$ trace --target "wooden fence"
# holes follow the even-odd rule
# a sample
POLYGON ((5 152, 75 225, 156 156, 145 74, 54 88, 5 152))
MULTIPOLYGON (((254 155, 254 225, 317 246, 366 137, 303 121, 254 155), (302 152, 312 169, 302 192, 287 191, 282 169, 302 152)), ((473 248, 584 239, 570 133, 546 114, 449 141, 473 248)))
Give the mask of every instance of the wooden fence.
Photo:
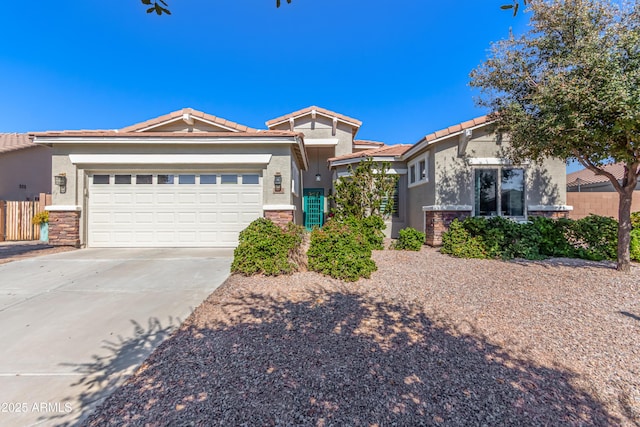
POLYGON ((33 225, 32 220, 35 214, 44 211, 45 206, 51 204, 51 195, 41 193, 39 201, 0 201, 0 241, 10 241, 39 240, 40 236, 40 230, 39 225, 33 225))

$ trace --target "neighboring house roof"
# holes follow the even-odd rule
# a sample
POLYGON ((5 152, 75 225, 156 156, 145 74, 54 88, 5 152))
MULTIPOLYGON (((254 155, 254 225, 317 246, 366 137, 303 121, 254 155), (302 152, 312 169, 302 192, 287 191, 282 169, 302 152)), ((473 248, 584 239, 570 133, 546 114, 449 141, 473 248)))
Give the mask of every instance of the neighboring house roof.
POLYGON ((414 144, 407 152, 407 156, 414 154, 426 146, 437 142, 443 139, 460 134, 466 130, 480 127, 492 123, 493 121, 488 115, 484 115, 459 124, 454 125, 429 134, 424 137, 414 144))
POLYGON ((120 129, 121 132, 143 132, 176 121, 183 120, 187 121, 194 120, 198 120, 210 123, 232 132, 240 132, 255 131, 255 129, 212 115, 190 108, 183 108, 182 110, 178 110, 143 122, 120 129))
POLYGON ((23 133, 0 133, 0 153, 5 153, 24 149, 38 147, 29 139, 29 134, 23 133))
POLYGON ((362 125, 361 121, 326 109, 316 106, 310 106, 274 119, 267 121, 265 125, 270 128, 279 124, 289 121, 289 119, 294 119, 308 115, 319 114, 331 118, 331 119, 336 118, 336 119, 354 127, 355 128, 354 133, 362 125))
POLYGON ((343 162, 341 161, 353 160, 368 157, 401 157, 406 151, 412 147, 410 144, 399 144, 397 145, 385 146, 379 148, 358 152, 348 154, 328 159, 329 163, 343 162))
MULTIPOLYGON (((566 178, 567 183, 567 187, 576 187, 589 184, 608 183, 610 182, 609 178, 604 175, 598 175, 588 169, 584 169, 568 174, 566 178)), ((604 165, 602 169, 612 174, 617 180, 621 181, 624 176, 624 165, 621 163, 614 163, 612 164, 604 165)))

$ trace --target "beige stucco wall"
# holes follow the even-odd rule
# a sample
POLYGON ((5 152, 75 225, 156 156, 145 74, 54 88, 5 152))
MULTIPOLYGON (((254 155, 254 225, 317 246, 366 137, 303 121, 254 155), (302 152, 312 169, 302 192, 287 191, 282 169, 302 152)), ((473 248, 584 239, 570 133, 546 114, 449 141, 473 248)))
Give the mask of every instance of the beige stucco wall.
MULTIPOLYGON (((458 155, 459 134, 439 141, 416 153, 407 159, 407 163, 429 152, 429 182, 408 189, 409 213, 408 225, 422 230, 424 218, 422 206, 447 206, 474 205, 474 168, 494 168, 498 165, 473 165, 472 159, 503 159, 507 157, 508 139, 499 140, 491 128, 487 126, 473 131, 463 156, 458 155)), ((540 163, 530 162, 513 166, 525 168, 525 194, 527 206, 540 205, 566 205, 566 166, 564 161, 557 159, 548 159, 540 163)))
POLYGON ((18 201, 33 200, 41 193, 51 193, 51 162, 52 150, 47 147, 36 146, 32 148, 27 148, 20 150, 0 154, 0 200, 18 201), (24 184, 27 188, 19 188, 24 184))

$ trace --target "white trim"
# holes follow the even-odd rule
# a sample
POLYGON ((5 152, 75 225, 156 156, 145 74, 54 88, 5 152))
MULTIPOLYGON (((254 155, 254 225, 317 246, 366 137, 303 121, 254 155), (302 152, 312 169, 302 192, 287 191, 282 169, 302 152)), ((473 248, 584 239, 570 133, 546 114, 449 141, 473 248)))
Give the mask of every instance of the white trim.
POLYGON ((42 136, 34 137, 34 143, 47 144, 102 144, 106 143, 125 144, 174 144, 172 145, 184 144, 292 144, 298 143, 298 136, 270 136, 266 137, 244 136, 239 131, 238 136, 228 136, 220 137, 210 136, 186 136, 179 134, 175 136, 133 136, 121 137, 116 135, 110 136, 42 136))
POLYGON ((528 211, 571 211, 573 210, 573 206, 563 205, 529 205, 527 208, 528 211))
POLYGON ((293 205, 286 205, 282 204, 284 205, 263 205, 263 210, 266 211, 274 211, 291 210, 295 211, 297 206, 293 205))
POLYGON ((230 154, 202 154, 196 155, 174 154, 69 154, 70 161, 74 164, 161 164, 166 165, 185 164, 189 165, 230 164, 249 164, 253 165, 260 164, 269 164, 272 154, 238 154, 234 155, 230 154))
POLYGON ((222 125, 200 117, 194 116, 190 113, 185 113, 178 117, 159 123, 137 130, 134 132, 139 133, 147 131, 173 123, 181 120, 185 121, 185 123, 191 126, 194 126, 193 120, 197 120, 210 125, 226 130, 233 132, 239 132, 238 130, 233 128, 222 125), (188 115, 192 121, 192 124, 185 120, 185 115, 188 115))
POLYGON ((338 145, 339 140, 336 138, 308 138, 304 140, 305 146, 312 147, 330 146, 334 146, 338 145))
POLYGON ((330 167, 346 165, 358 163, 362 160, 371 158, 375 162, 391 162, 398 161, 397 156, 389 155, 391 156, 376 156, 378 157, 360 156, 351 158, 332 161, 330 163, 330 167))
POLYGON ((431 205, 429 206, 423 206, 422 209, 423 212, 432 211, 472 211, 472 205, 431 205))
POLYGON ((420 156, 407 163, 408 176, 407 185, 408 188, 412 188, 429 182, 429 150, 421 156, 420 156), (412 179, 411 168, 414 167, 417 174, 420 174, 419 167, 421 162, 424 162, 425 166, 424 172, 424 176, 420 176, 413 182, 411 182, 412 179))
MULTIPOLYGON (((407 169, 397 169, 391 168, 386 171, 388 174, 397 175, 403 175, 407 174, 407 169)), ((337 175, 338 178, 347 177, 351 176, 351 175, 348 171, 344 171, 342 172, 338 172, 337 175)), ((373 173, 378 173, 381 171, 373 169, 373 173)))
MULTIPOLYGON (((291 118, 295 119, 309 115, 313 115, 314 111, 316 115, 323 116, 330 119, 335 119, 334 116, 326 114, 320 111, 312 110, 307 112, 297 115, 291 118)), ((342 119, 336 116, 335 118, 339 121, 350 125, 354 127, 359 129, 361 125, 351 122, 342 119)), ((290 119, 286 118, 284 119, 270 124, 268 128, 273 128, 273 127, 286 122, 290 119)))
POLYGON ((467 158, 467 164, 471 166, 526 166, 531 163, 528 161, 523 161, 519 163, 513 163, 513 161, 509 159, 503 158, 467 158))
POLYGON ((76 205, 52 205, 48 206, 45 206, 45 210, 48 211, 54 211, 58 212, 65 211, 73 211, 77 212, 82 211, 82 206, 76 205))

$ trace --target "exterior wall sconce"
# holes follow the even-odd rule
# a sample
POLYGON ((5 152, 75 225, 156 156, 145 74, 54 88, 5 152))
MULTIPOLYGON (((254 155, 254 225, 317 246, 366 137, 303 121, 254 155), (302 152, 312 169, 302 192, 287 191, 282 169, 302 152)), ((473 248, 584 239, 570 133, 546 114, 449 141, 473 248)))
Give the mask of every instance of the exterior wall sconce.
POLYGON ((320 172, 319 174, 318 172, 315 176, 315 180, 316 182, 320 182, 322 179, 320 172))
POLYGON ((274 177, 274 192, 279 193, 283 192, 282 191, 282 175, 279 173, 281 172, 277 172, 274 177))
POLYGON ((59 190, 61 194, 66 193, 66 189, 67 179, 65 174, 59 174, 61 175, 56 175, 54 178, 54 183, 59 186, 59 190))

